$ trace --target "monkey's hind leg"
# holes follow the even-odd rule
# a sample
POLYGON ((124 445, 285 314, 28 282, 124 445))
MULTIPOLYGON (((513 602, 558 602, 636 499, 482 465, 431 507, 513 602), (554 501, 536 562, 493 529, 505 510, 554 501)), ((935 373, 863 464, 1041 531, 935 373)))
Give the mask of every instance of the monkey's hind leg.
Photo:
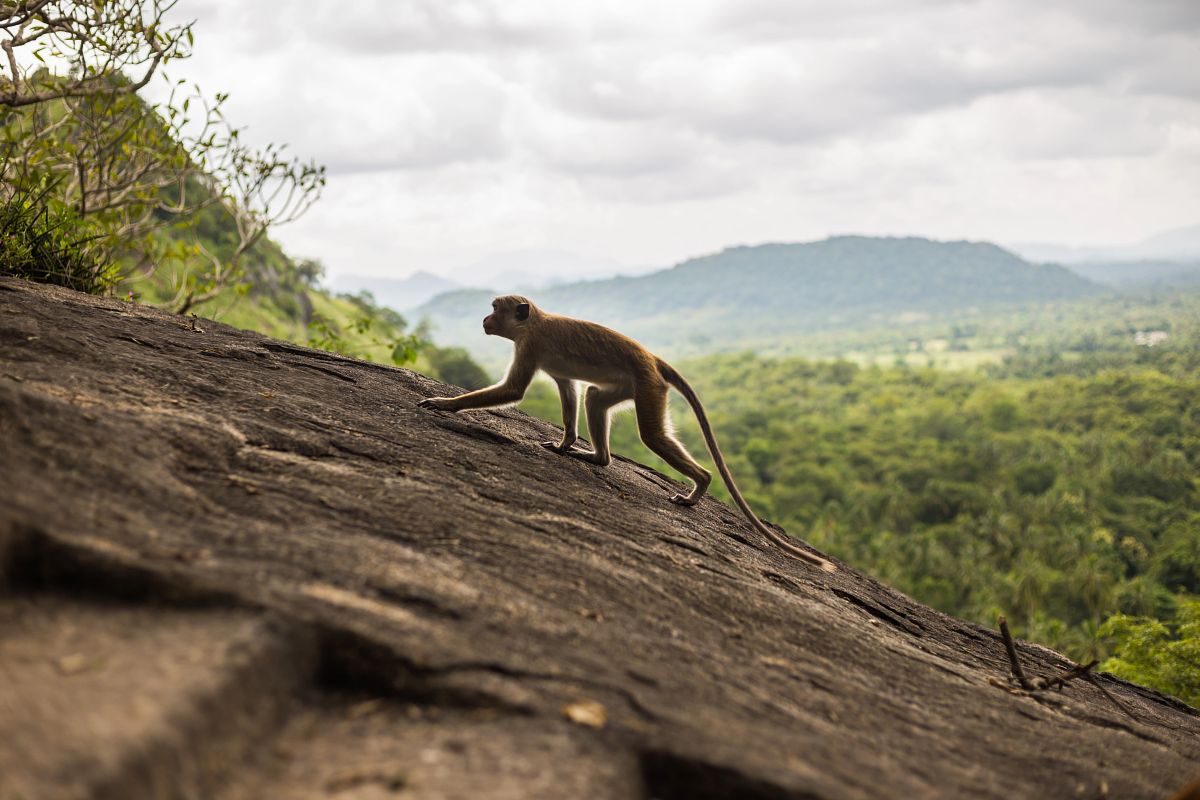
POLYGON ((675 504, 686 506, 695 505, 706 491, 711 481, 711 476, 708 470, 695 461, 679 441, 672 435, 669 424, 667 387, 663 385, 639 393, 635 399, 636 412, 640 438, 649 449, 694 482, 694 488, 687 494, 675 494, 668 499, 675 504))
POLYGON ((627 387, 600 387, 592 384, 587 390, 585 397, 585 408, 590 439, 594 449, 590 452, 570 450, 565 454, 600 466, 607 466, 611 461, 609 438, 610 412, 613 406, 632 398, 632 393, 627 387))

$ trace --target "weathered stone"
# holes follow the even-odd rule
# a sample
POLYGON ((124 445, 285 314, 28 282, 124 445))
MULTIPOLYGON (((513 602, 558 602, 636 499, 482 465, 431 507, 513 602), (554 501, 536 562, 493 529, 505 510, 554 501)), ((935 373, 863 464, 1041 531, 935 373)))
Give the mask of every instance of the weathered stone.
MULTIPOLYGON (((1041 699, 1012 695, 988 682, 1009 672, 998 633, 933 611, 844 565, 835 575, 817 572, 773 549, 734 511, 710 499, 689 510, 666 502, 675 481, 620 458, 605 470, 553 455, 538 444, 556 436, 552 427, 512 410, 447 414, 417 409, 417 400, 448 389, 418 374, 342 358, 208 322, 201 326, 151 308, 5 279, 0 282, 0 571, 10 609, 43 608, 0 634, 0 798, 29 797, 29 786, 121 797, 193 797, 197 787, 237 797, 486 796, 490 771, 496 796, 701 798, 1042 797, 1162 798, 1200 772, 1200 714, 1177 701, 1104 675, 1098 680, 1133 713, 1127 717, 1084 681, 1041 699), (81 725, 105 733, 93 771, 60 768, 88 745, 81 725), (566 708, 604 709, 581 725, 566 708), (124 683, 107 670, 130 663, 124 683)), ((1048 675, 1068 665, 1056 652, 1022 643, 1027 672, 1048 675)))

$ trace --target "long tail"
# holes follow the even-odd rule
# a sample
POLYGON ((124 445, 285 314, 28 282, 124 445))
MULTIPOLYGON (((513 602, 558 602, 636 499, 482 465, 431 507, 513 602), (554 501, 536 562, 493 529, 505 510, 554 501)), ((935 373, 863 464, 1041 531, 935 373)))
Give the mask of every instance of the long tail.
POLYGON ((835 572, 837 568, 830 562, 805 550, 765 525, 757 516, 743 497, 734 480, 719 447, 704 408, 694 390, 678 371, 660 359, 657 366, 663 378, 685 398, 695 414, 705 439, 708 450, 725 484, 738 507, 757 530, 779 547, 790 554, 829 572, 835 572))

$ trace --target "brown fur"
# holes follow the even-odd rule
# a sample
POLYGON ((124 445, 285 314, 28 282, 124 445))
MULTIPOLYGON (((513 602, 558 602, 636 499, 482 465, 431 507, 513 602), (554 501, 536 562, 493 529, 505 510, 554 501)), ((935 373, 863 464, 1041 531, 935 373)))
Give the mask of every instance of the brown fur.
POLYGON ((1197 778, 1180 788, 1176 793, 1171 796, 1170 800, 1200 800, 1200 778, 1197 778))
POLYGON ((760 533, 794 556, 832 572, 837 568, 767 527, 750 509, 737 487, 721 453, 703 407, 693 389, 674 368, 630 338, 599 324, 544 312, 523 296, 511 295, 495 298, 493 312, 483 319, 484 333, 506 337, 514 341, 514 359, 502 383, 453 398, 432 398, 421 401, 420 406, 450 411, 506 405, 520 401, 539 368, 551 376, 559 386, 565 433, 561 441, 543 443, 549 449, 602 466, 609 464, 609 418, 612 407, 633 400, 641 439, 649 449, 693 481, 694 487, 687 495, 675 494, 670 501, 687 506, 696 504, 712 482, 710 472, 696 462, 671 432, 667 403, 669 388, 674 387, 683 395, 696 414, 709 451, 736 504, 760 533), (578 394, 574 381, 589 383, 584 400, 592 452, 572 449, 577 439, 578 394))

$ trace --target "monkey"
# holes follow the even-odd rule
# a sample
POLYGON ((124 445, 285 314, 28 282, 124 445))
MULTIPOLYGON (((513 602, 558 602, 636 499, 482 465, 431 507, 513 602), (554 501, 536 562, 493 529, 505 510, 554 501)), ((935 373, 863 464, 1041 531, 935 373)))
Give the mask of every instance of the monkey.
POLYGON ((1180 788, 1175 794, 1171 795, 1170 800, 1200 800, 1200 778, 1197 778, 1180 788))
POLYGON ((687 494, 675 493, 669 501, 682 506, 694 506, 706 492, 712 478, 708 470, 695 461, 673 434, 668 411, 669 388, 679 390, 695 413, 709 452, 735 503, 759 533, 788 553, 828 572, 837 571, 833 564, 806 551, 766 526, 754 513, 741 494, 726 463, 699 397, 678 371, 631 338, 596 323, 545 312, 523 295, 505 295, 494 299, 491 313, 483 319, 483 332, 514 341, 514 357, 503 380, 496 385, 454 397, 430 397, 417 403, 421 407, 454 412, 462 410, 509 405, 521 400, 538 369, 548 374, 558 385, 564 428, 562 440, 541 443, 551 451, 603 467, 610 463, 609 414, 614 407, 632 400, 641 441, 653 452, 692 481, 694 486, 687 494), (591 451, 577 449, 579 392, 576 381, 588 383, 584 400, 591 451))

